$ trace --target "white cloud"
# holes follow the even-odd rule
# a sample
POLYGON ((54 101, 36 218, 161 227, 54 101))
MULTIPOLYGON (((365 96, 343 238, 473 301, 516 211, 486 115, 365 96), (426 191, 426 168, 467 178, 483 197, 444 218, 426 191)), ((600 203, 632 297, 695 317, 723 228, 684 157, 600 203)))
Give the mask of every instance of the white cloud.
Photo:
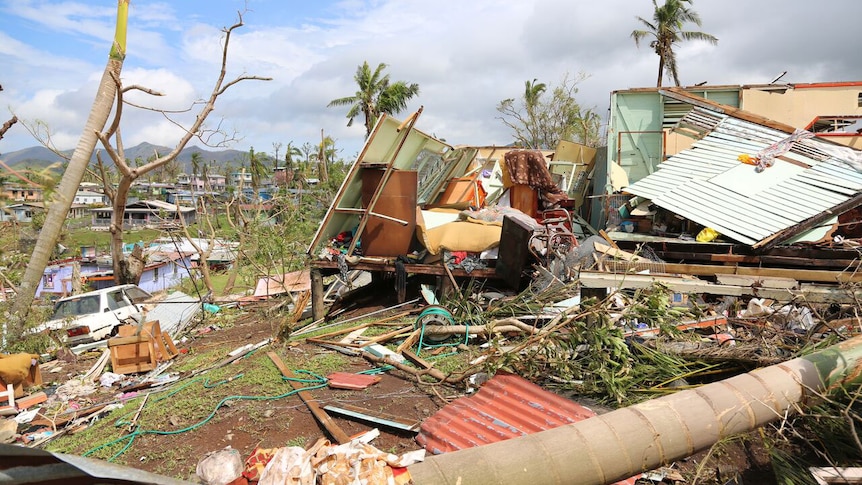
MULTIPOLYGON (((231 45, 226 82, 242 74, 273 77, 272 82, 246 81, 233 86, 219 99, 209 124, 237 130, 244 139, 233 148, 270 151, 272 143, 316 141, 322 127, 341 144, 347 157, 360 149, 364 135, 361 119, 347 129, 344 108, 326 108, 329 100, 356 92, 352 74, 363 61, 388 63, 391 78, 419 83, 421 95, 410 103, 409 110, 426 107, 417 127, 453 143, 506 144, 512 137, 498 119, 495 107, 500 100, 520 95, 525 80, 534 79, 557 85, 565 73, 590 75, 579 84, 578 102, 605 116, 611 91, 654 85, 658 62, 646 44, 637 49, 629 34, 639 26, 634 17, 652 18, 651 1, 609 0, 598 2, 555 0, 504 2, 486 0, 418 2, 386 0, 355 0, 322 3, 249 0, 243 28, 236 30, 231 45)), ((856 0, 836 0, 820 8, 805 2, 722 0, 696 0, 693 6, 704 22, 700 30, 719 37, 718 46, 694 42, 682 43, 677 52, 682 83, 741 84, 766 82, 787 69, 786 82, 805 82, 862 80, 854 41, 839 34, 853 32, 862 7, 856 0)), ((19 112, 42 116, 74 145, 92 100, 113 32, 115 4, 96 7, 80 2, 0 1, 5 19, 0 19, 0 51, 9 61, 0 80, 8 89, 0 95, 0 102, 19 112), (63 45, 38 40, 39 32, 64 39, 63 45)), ((138 83, 167 93, 166 98, 156 100, 129 94, 161 107, 180 109, 209 94, 220 68, 223 28, 236 21, 236 12, 245 8, 246 0, 175 1, 133 1, 129 21, 129 51, 122 75, 125 83, 138 83)), ((128 109, 122 126, 127 145, 138 139, 163 144, 176 140, 176 132, 159 115, 128 109)), ((1 142, 6 151, 34 144, 12 133, 1 142)))

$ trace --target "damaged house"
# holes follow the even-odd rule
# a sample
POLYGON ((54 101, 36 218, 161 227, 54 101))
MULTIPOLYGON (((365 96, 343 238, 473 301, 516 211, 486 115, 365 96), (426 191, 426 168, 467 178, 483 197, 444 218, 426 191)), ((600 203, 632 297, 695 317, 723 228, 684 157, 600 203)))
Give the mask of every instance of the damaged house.
POLYGON ((364 270, 377 274, 396 274, 396 290, 401 303, 405 298, 404 279, 409 275, 423 275, 437 279, 438 287, 445 288, 460 277, 501 279, 513 286, 518 286, 523 268, 529 256, 527 244, 535 230, 544 230, 549 223, 559 226, 566 233, 561 244, 576 244, 575 238, 583 235, 582 225, 573 222, 572 215, 584 199, 588 176, 596 157, 595 149, 565 142, 551 161, 552 152, 495 147, 452 146, 413 128, 421 110, 402 123, 390 117, 381 118, 346 177, 308 249, 311 260, 312 301, 316 320, 323 316, 323 275, 339 274, 344 282, 350 271, 364 270), (497 250, 502 241, 515 241, 518 249, 497 250), (498 262, 498 252, 504 259, 498 262))
MULTIPOLYGON (((854 148, 861 140, 852 124, 859 120, 861 83, 843 83, 837 88, 852 114, 829 117, 832 131, 822 132, 826 117, 814 116, 805 130, 677 88, 652 90, 674 109, 658 119, 674 121, 660 136, 669 146, 684 147, 668 157, 661 154, 666 145, 639 144, 642 148, 629 152, 628 162, 623 162, 625 150, 616 146, 616 160, 608 160, 612 193, 602 196, 609 235, 622 249, 645 252, 653 266, 660 263, 661 272, 702 276, 728 284, 757 287, 767 280, 787 295, 789 289, 803 289, 807 284, 832 285, 859 280, 855 272, 858 256, 853 239, 858 238, 859 206, 862 200, 862 152, 854 148), (660 146, 660 164, 646 163, 647 146, 660 146)), ((611 265, 610 270, 644 269, 647 265, 630 263, 611 265)), ((820 301, 841 300, 836 291, 827 291, 814 298, 820 301)), ((611 126, 620 127, 638 118, 630 113, 628 122, 618 120, 611 126)), ((621 142, 633 133, 619 133, 609 137, 621 142)), ((614 113, 625 118, 625 111, 617 103, 614 113)), ((750 288, 746 294, 758 294, 750 288)))
MULTIPOLYGON (((315 318, 323 317, 322 276, 337 274, 346 281, 349 271, 364 270, 377 274, 426 275, 435 278, 440 289, 463 277, 498 280, 515 289, 533 260, 550 269, 556 253, 558 261, 594 231, 581 215, 608 231, 601 236, 613 249, 642 256, 639 261, 609 261, 600 268, 578 266, 578 271, 598 269, 602 274, 591 281, 589 272, 577 273, 585 287, 614 287, 618 282, 607 274, 648 269, 655 273, 695 275, 733 288, 680 285, 684 289, 748 296, 768 277, 784 291, 805 284, 835 284, 858 279, 845 271, 857 258, 856 250, 837 242, 856 237, 857 208, 862 202, 862 178, 857 124, 862 117, 862 83, 822 83, 801 85, 727 86, 631 90, 612 93, 607 152, 564 142, 553 152, 527 151, 504 147, 452 146, 413 128, 421 110, 404 122, 385 117, 376 126, 334 200, 309 248, 315 318)), ((819 290, 806 294, 826 302, 835 295, 819 290)), ((657 279, 631 277, 627 284, 648 285, 657 279)), ((396 288, 401 302, 405 300, 402 277, 396 288)), ((565 267, 551 273, 564 279, 565 267)))

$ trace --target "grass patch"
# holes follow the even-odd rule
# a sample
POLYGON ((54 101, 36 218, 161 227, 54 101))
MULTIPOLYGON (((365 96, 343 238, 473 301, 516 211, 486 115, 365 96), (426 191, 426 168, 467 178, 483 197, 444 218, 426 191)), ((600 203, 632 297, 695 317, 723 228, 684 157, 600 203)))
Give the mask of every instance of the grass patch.
POLYGON ((289 446, 294 446, 304 448, 306 447, 309 438, 302 436, 298 436, 287 441, 286 446, 291 447, 289 446))
MULTIPOLYGON (((94 246, 99 250, 108 251, 111 244, 111 235, 110 231, 93 231, 88 227, 84 227, 79 229, 68 231, 62 243, 79 254, 81 246, 94 246)), ((130 243, 142 241, 146 244, 163 235, 164 231, 153 229, 138 229, 124 231, 123 236, 124 243, 130 243)))
POLYGON ((80 455, 89 450, 105 443, 122 435, 114 431, 114 424, 116 420, 128 414, 130 409, 136 410, 140 403, 140 398, 125 403, 123 408, 117 409, 111 412, 107 415, 85 430, 74 434, 67 434, 48 443, 45 447, 47 451, 71 454, 80 455))
POLYGON ((173 370, 179 372, 185 372, 197 369, 202 369, 214 364, 225 358, 223 349, 217 348, 202 352, 196 351, 192 348, 188 354, 174 365, 173 370))
POLYGON ((449 352, 444 352, 439 356, 427 355, 423 356, 427 361, 433 364, 435 368, 446 374, 454 373, 458 373, 465 370, 470 366, 469 362, 471 358, 470 352, 463 352, 459 351, 453 354, 449 352))
POLYGON ((301 354, 289 351, 285 356, 281 356, 285 365, 295 373, 299 370, 307 371, 318 375, 323 376, 336 371, 341 371, 350 366, 350 360, 343 355, 333 351, 326 351, 309 356, 306 354, 301 354))

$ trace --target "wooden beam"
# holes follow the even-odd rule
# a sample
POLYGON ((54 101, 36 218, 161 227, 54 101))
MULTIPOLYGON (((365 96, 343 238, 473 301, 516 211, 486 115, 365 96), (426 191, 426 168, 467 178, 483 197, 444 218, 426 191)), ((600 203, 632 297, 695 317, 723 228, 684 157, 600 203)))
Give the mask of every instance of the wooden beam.
POLYGON ((312 296, 312 316, 315 321, 323 319, 325 317, 324 294, 323 276, 319 268, 312 267, 310 271, 311 288, 312 296))
MULTIPOLYGON (((384 261, 361 261, 357 263, 347 263, 349 269, 354 270, 362 270, 372 272, 396 272, 395 264, 384 261)), ((404 268, 408 274, 424 274, 440 276, 448 276, 442 264, 404 264, 404 268)), ((500 278, 496 273, 494 269, 483 268, 475 269, 468 273, 464 269, 456 268, 451 270, 452 274, 456 277, 491 278, 500 278)), ((337 262, 324 260, 312 260, 310 263, 313 277, 313 269, 327 269, 338 270, 337 262)))
POLYGON ((297 394, 306 405, 317 420, 337 443, 342 444, 349 442, 350 438, 332 419, 313 397, 306 391, 302 390, 303 388, 302 384, 296 381, 297 377, 290 369, 286 367, 278 355, 274 352, 270 350, 267 354, 272 361, 283 375, 291 380, 288 381, 292 387, 298 391, 297 394))
POLYGON ((845 290, 837 287, 803 286, 799 289, 783 289, 715 284, 701 280, 676 276, 661 275, 619 274, 600 272, 590 272, 582 271, 579 275, 579 282, 583 288, 646 288, 658 283, 663 285, 675 292, 736 296, 752 296, 771 299, 784 302, 800 299, 810 303, 844 303, 849 304, 862 299, 862 290, 845 290))
MULTIPOLYGON (((681 274, 703 276, 714 276, 718 274, 733 274, 751 276, 788 278, 806 282, 816 282, 836 284, 843 283, 857 283, 862 282, 862 273, 818 270, 772 268, 766 268, 734 266, 663 263, 663 267, 668 274, 681 274)), ((611 261, 606 263, 609 270, 619 272, 649 270, 655 270, 656 263, 648 264, 628 262, 624 263, 611 261)))
POLYGON ((767 255, 717 254, 694 252, 668 251, 655 251, 656 255, 663 260, 678 261, 682 260, 691 261, 704 261, 722 263, 732 263, 756 265, 781 265, 791 267, 805 267, 838 268, 843 269, 859 263, 859 260, 847 259, 837 259, 830 257, 815 258, 802 256, 767 255))

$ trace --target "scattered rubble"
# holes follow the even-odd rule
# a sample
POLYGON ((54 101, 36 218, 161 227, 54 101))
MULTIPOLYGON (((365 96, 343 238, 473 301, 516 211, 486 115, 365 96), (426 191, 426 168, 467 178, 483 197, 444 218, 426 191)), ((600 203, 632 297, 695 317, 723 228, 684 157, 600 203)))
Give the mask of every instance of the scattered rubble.
MULTIPOLYGON (((111 461, 139 447, 182 446, 177 436, 204 428, 218 429, 196 450, 197 477, 209 483, 459 483, 461 456, 482 464, 463 476, 494 475, 482 466, 516 464, 527 475, 557 472, 555 458, 570 452, 574 429, 582 446, 573 451, 594 461, 584 476, 603 482, 680 483, 701 470, 683 461, 735 433, 746 433, 805 408, 809 399, 855 383, 850 371, 857 364, 850 346, 860 333, 857 241, 843 224, 830 221, 827 237, 813 230, 859 204, 857 173, 816 213, 794 213, 769 225, 764 219, 758 227, 743 217, 742 209, 723 213, 713 205, 741 201, 721 191, 685 208, 675 203, 684 191, 704 184, 696 175, 678 184, 676 196, 650 184, 676 177, 680 161, 671 157, 656 173, 601 197, 607 203, 603 230, 583 218, 596 151, 565 142, 554 152, 453 146, 413 129, 418 113, 405 123, 383 116, 363 153, 368 156, 355 162, 308 248, 309 268, 286 274, 263 276, 252 293, 218 304, 176 292, 148 308, 139 324, 120 326, 104 346, 73 349, 49 363, 47 356, 9 356, 23 363, 14 375, 0 372, 8 403, 0 411, 20 419, 0 424, 0 439, 35 448, 86 432, 88 428, 110 429, 99 443, 76 444, 75 452, 111 461), (367 399, 391 400, 386 393, 404 387, 423 395, 414 408, 393 410, 367 399), (168 406, 175 395, 219 396, 189 410, 168 406), (308 436, 287 430, 273 438, 263 423, 305 426, 308 436), (316 370, 306 368, 318 355, 337 363, 316 370), (532 457, 529 465, 513 459, 519 447, 532 457), (552 456, 547 451, 563 443, 570 448, 552 456), (109 415, 115 430, 98 421, 109 415), (624 455, 626 442, 640 448, 624 455), (232 336, 208 348, 208 340, 232 336)), ((738 137, 761 134, 747 142, 760 174, 806 164, 799 176, 832 182, 849 152, 824 149, 821 142, 735 111, 717 115, 722 107, 670 90, 668 96, 698 106, 684 119, 685 128, 708 142, 690 149, 716 151, 723 157, 740 150, 724 147, 729 129, 738 137)), ((741 163, 734 157, 724 161, 729 172, 741 163)))

